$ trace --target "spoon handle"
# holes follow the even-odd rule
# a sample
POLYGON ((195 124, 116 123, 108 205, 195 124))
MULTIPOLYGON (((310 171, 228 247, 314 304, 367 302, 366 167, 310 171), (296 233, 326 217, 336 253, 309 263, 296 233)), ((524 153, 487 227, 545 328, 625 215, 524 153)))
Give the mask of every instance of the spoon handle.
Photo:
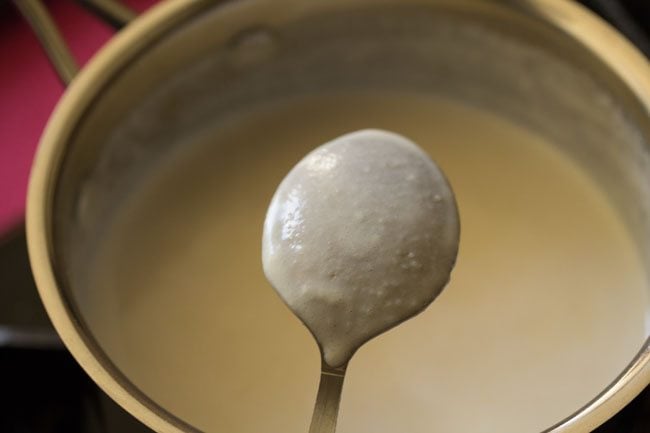
POLYGON ((313 414, 311 423, 309 433, 334 433, 336 426, 340 401, 341 393, 345 376, 346 365, 336 368, 330 367, 323 362, 321 370, 320 382, 313 414))

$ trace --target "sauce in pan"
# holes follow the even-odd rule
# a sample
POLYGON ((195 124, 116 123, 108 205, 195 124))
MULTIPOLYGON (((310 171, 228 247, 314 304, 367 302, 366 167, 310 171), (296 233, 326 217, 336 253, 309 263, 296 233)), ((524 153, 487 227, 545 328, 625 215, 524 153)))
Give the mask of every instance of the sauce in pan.
POLYGON ((375 432, 517 433, 541 431, 584 405, 613 381, 640 348, 647 335, 648 284, 635 244, 608 199, 586 172, 551 144, 527 130, 488 113, 453 102, 410 94, 313 96, 274 102, 245 113, 235 114, 184 145, 133 191, 110 227, 90 271, 93 282, 87 321, 109 355, 138 387, 170 411, 204 431, 242 433, 276 432, 299 433, 307 432, 317 386, 320 353, 308 331, 281 301, 264 277, 259 253, 264 216, 276 186, 301 157, 322 143, 349 131, 377 127, 399 133, 418 143, 438 163, 455 191, 462 227, 460 249, 450 284, 425 312, 365 344, 352 359, 343 391, 338 433, 375 432))

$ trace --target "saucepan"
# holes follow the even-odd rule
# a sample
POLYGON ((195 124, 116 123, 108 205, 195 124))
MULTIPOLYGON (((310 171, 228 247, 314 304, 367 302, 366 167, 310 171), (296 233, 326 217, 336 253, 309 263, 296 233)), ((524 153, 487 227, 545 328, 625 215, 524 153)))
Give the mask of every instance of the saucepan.
MULTIPOLYGON (((123 326, 111 312, 109 295, 87 280, 85 272, 106 227, 128 195, 160 160, 194 136, 194 132, 233 113, 279 97, 362 90, 367 92, 406 91, 464 101, 524 125, 554 143, 589 172, 610 199, 633 238, 647 272, 650 276, 650 68, 646 60, 610 26, 574 2, 559 0, 229 0, 171 0, 158 5, 126 27, 72 81, 46 128, 34 163, 28 196, 27 227, 30 258, 41 298, 60 337, 84 369, 119 404, 157 432, 196 432, 203 426, 169 408, 139 384, 117 359, 101 327, 123 326)), ((543 427, 552 432, 579 432, 594 429, 622 408, 650 382, 650 345, 639 340, 637 353, 612 381, 581 406, 543 427)), ((243 408, 255 418, 258 407, 243 408)))

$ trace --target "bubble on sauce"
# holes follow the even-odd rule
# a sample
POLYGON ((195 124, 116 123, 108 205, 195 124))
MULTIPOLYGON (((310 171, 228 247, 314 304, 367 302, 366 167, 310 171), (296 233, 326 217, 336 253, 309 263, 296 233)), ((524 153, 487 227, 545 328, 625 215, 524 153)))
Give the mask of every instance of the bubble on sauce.
POLYGON ((256 27, 243 30, 231 38, 228 45, 228 58, 232 66, 240 68, 252 66, 271 59, 274 55, 277 49, 277 37, 271 29, 263 27, 256 27))

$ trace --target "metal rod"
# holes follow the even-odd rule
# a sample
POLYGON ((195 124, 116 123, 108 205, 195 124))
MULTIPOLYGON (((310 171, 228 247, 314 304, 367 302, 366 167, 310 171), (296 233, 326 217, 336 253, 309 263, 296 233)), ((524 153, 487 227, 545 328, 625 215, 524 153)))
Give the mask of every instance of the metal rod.
POLYGON ((40 0, 13 0, 21 13, 29 23, 31 27, 36 34, 41 44, 60 78, 65 85, 68 85, 76 75, 79 69, 77 63, 70 52, 48 11, 40 0))
POLYGON ((54 330, 48 329, 23 329, 16 327, 0 326, 0 347, 9 347, 35 349, 61 349, 64 347, 62 342, 54 330))
POLYGON ((341 394, 347 365, 336 368, 330 367, 323 361, 321 372, 320 382, 313 414, 311 423, 309 433, 334 433, 336 428, 341 394))
POLYGON ((89 10, 97 15, 113 27, 119 30, 136 18, 137 13, 118 1, 116 0, 80 0, 80 3, 89 10))

